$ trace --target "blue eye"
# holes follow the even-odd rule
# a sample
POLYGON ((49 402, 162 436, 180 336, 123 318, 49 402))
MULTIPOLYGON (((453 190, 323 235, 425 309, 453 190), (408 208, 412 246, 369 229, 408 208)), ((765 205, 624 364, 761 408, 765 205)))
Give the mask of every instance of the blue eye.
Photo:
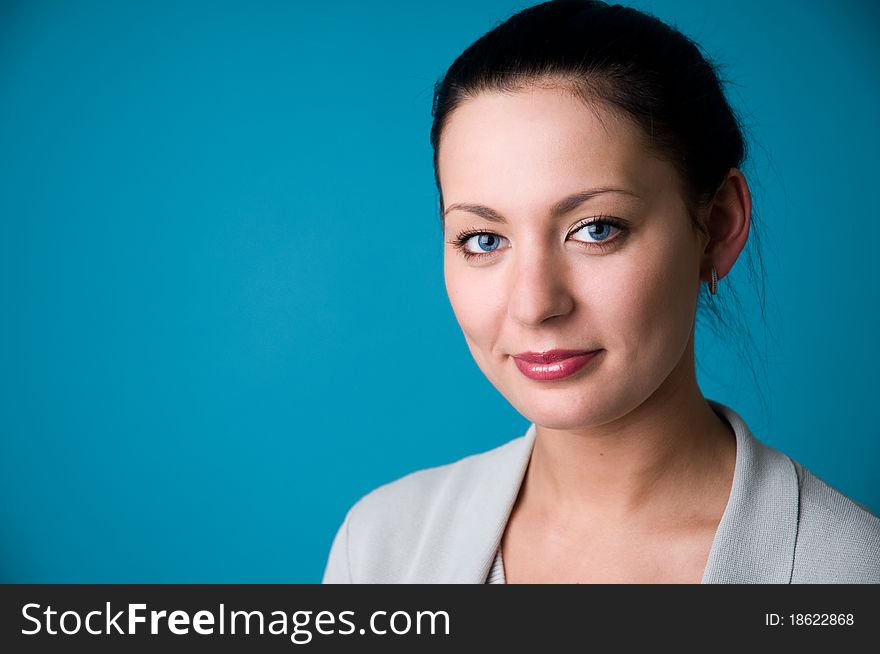
POLYGON ((461 232, 452 243, 465 259, 482 258, 492 256, 500 246, 501 241, 505 238, 491 232, 471 231, 461 232))
POLYGON ((477 246, 484 252, 490 252, 497 248, 500 241, 500 239, 497 235, 490 233, 482 233, 469 238, 468 241, 476 239, 477 246))
POLYGON ((600 220, 586 224, 574 232, 576 234, 586 230, 589 235, 601 242, 606 240, 612 234, 611 230, 620 228, 606 220, 600 220))

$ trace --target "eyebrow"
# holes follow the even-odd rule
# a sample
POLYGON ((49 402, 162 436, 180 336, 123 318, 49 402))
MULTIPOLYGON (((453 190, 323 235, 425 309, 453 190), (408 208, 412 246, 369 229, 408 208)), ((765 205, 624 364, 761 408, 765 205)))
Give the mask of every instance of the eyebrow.
MULTIPOLYGON (((553 205, 550 211, 551 218, 556 219, 575 209, 583 203, 599 195, 610 193, 624 194, 636 198, 640 198, 637 194, 624 189, 608 187, 602 187, 582 191, 568 196, 560 200, 553 205)), ((471 203, 455 203, 446 208, 442 215, 443 219, 451 210, 461 210, 469 212, 481 217, 490 222, 503 223, 507 222, 503 215, 488 206, 471 203)))

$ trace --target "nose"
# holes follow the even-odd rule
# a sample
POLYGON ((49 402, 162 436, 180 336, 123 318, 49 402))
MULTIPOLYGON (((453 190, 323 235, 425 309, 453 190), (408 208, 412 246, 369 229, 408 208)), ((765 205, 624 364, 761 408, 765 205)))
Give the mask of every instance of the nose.
POLYGON ((560 258, 549 252, 544 254, 531 253, 514 262, 508 300, 508 314, 509 318, 525 326, 534 327, 553 317, 570 313, 574 305, 574 299, 568 289, 560 258))

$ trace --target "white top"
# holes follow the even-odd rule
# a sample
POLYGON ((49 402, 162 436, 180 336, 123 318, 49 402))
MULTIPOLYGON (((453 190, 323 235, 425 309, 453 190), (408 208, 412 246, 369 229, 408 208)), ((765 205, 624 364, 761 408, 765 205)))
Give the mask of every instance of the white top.
MULTIPOLYGON (((493 449, 440 466, 418 470, 368 492, 350 507, 333 540, 323 576, 323 583, 485 583, 496 560, 501 539, 525 475, 535 438, 535 424, 531 424, 525 434, 493 449)), ((706 399, 715 412, 730 424, 736 436, 736 460, 730 495, 712 543, 701 583, 880 583, 880 518, 805 469, 801 464, 755 437, 741 417, 731 407, 706 399)))
POLYGON ((499 545, 493 563, 486 580, 485 584, 506 584, 504 569, 503 565, 501 548, 499 545))

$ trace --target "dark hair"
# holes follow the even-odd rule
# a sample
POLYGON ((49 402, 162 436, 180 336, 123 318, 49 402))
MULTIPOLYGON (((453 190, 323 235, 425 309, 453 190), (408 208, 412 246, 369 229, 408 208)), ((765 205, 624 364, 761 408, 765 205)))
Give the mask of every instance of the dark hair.
MULTIPOLYGON (((602 102, 639 124, 649 149, 672 164, 679 173, 682 194, 694 228, 705 233, 697 211, 712 199, 731 168, 741 168, 747 156, 742 124, 726 99, 716 66, 694 41, 655 17, 632 8, 588 0, 553 0, 524 9, 508 18, 465 49, 434 87, 431 135, 435 181, 440 197, 441 226, 444 206, 437 165, 440 137, 451 113, 466 100, 486 91, 511 92, 535 85, 568 88, 589 105, 602 102)), ((710 327, 720 337, 735 329, 751 335, 742 311, 736 309, 726 318, 717 303, 727 296, 740 305, 733 286, 728 284, 713 296, 703 284, 698 304, 709 308, 710 327)), ((762 316, 764 312, 764 285, 762 273, 758 290, 762 316)), ((753 216, 749 241, 758 243, 753 216)), ((764 272, 760 248, 756 246, 757 259, 764 272)), ((746 351, 740 347, 740 353, 752 365, 746 351)), ((754 275, 754 261, 749 257, 749 269, 754 275)))

